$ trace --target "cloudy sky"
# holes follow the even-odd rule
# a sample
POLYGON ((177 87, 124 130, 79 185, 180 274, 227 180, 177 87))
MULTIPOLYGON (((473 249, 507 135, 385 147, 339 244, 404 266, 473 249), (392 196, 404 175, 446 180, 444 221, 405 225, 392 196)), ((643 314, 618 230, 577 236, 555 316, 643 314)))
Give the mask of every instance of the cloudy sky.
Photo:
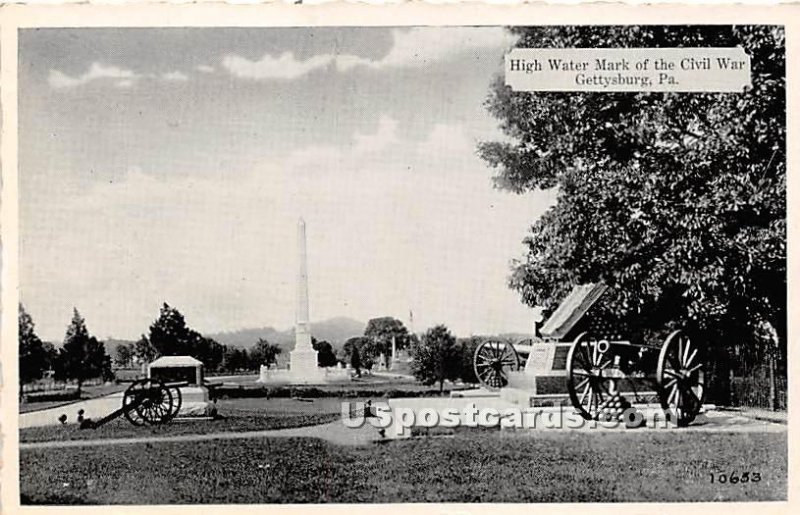
POLYGON ((475 142, 502 137, 483 105, 491 78, 500 71, 509 36, 500 28, 320 29, 71 29, 23 30, 20 35, 20 178, 21 298, 43 338, 61 341, 74 305, 85 315, 90 331, 100 337, 135 338, 146 331, 164 301, 179 308, 194 328, 206 332, 271 325, 282 329, 294 324, 295 238, 298 216, 307 219, 312 320, 344 315, 365 321, 373 316, 392 315, 405 320, 413 309, 416 331, 443 322, 459 335, 530 330, 531 312, 506 285, 510 259, 523 255, 522 237, 553 199, 543 194, 516 195, 492 189, 491 172, 475 154, 475 142))

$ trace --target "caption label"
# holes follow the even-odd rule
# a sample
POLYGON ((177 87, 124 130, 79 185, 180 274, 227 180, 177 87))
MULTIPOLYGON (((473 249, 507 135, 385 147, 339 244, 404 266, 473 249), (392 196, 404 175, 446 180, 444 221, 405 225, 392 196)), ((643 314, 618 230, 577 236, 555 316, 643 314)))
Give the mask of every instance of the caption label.
POLYGON ((651 48, 605 49, 574 48, 564 49, 522 48, 512 50, 505 56, 505 72, 506 84, 516 91, 577 91, 610 92, 645 91, 658 92, 741 92, 746 87, 751 85, 751 67, 750 58, 741 47, 728 48, 651 48))

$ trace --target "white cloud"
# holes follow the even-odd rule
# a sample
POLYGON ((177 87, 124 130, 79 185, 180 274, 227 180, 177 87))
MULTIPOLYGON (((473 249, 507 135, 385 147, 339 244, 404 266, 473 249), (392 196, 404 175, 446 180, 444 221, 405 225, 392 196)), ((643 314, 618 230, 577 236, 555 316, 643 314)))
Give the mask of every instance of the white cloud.
POLYGON ((396 119, 383 115, 376 124, 355 134, 347 144, 305 147, 278 161, 267 157, 248 173, 208 177, 147 173, 131 167, 124 181, 102 182, 80 195, 65 197, 57 185, 52 185, 54 199, 47 203, 53 226, 47 237, 26 243, 22 262, 31 263, 24 278, 33 313, 59 313, 36 319, 45 335, 60 338, 72 304, 78 305, 96 334, 135 337, 155 318, 160 301, 177 305, 200 332, 269 325, 288 328, 293 322, 294 271, 296 218, 303 216, 308 222, 312 317, 317 320, 342 315, 363 319, 389 314, 403 318, 413 308, 418 331, 441 321, 459 333, 523 330, 530 326, 530 311, 519 303, 517 294, 507 289, 508 260, 523 253, 520 241, 531 223, 547 207, 546 197, 513 195, 493 190, 485 165, 472 152, 474 135, 468 125, 438 125, 420 141, 400 135, 396 119), (64 255, 72 262, 94 264, 63 270, 64 255), (60 287, 54 289, 50 277, 60 277, 60 287))
POLYGON ((253 61, 237 55, 229 55, 223 59, 222 64, 230 73, 237 77, 249 79, 292 79, 300 77, 312 71, 326 66, 332 62, 334 56, 328 55, 321 55, 312 57, 306 60, 297 60, 290 50, 277 57, 266 54, 261 60, 253 61))
POLYGON ((258 62, 236 55, 228 55, 223 60, 223 67, 236 77, 251 79, 294 79, 334 63, 339 71, 347 71, 357 67, 366 67, 375 69, 413 67, 423 66, 443 61, 452 56, 464 53, 474 53, 479 59, 482 49, 504 49, 512 43, 513 37, 504 29, 496 27, 456 27, 447 29, 430 28, 394 29, 392 33, 394 41, 392 48, 386 56, 375 60, 347 54, 343 55, 323 54, 299 61, 290 50, 276 57, 266 53, 258 62))
POLYGON ((445 29, 420 27, 409 29, 393 29, 394 44, 389 53, 380 59, 372 60, 354 56, 340 56, 337 60, 337 65, 340 70, 347 70, 360 65, 378 69, 422 66, 443 61, 449 57, 463 53, 476 53, 483 49, 508 47, 512 42, 514 37, 500 27, 454 27, 445 29))
POLYGON ((196 66, 197 70, 203 73, 213 73, 215 70, 215 68, 211 66, 203 64, 196 66))
POLYGON ((167 72, 162 74, 161 77, 163 80, 173 82, 187 81, 189 79, 187 75, 179 71, 173 71, 167 72))
POLYGON ((134 71, 113 66, 107 66, 97 62, 93 62, 85 73, 79 76, 75 77, 70 76, 58 70, 51 69, 48 79, 48 82, 51 87, 57 89, 70 88, 89 83, 96 80, 105 79, 124 79, 118 82, 133 81, 139 77, 134 71))

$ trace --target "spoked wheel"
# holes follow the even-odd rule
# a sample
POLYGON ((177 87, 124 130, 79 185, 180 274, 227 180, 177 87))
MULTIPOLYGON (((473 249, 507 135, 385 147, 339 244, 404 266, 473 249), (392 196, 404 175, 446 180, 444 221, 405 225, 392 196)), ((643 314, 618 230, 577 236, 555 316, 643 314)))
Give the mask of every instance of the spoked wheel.
POLYGON ((123 405, 125 417, 133 424, 139 426, 146 424, 156 425, 169 421, 174 408, 174 402, 172 392, 158 379, 143 379, 133 383, 126 391, 123 398, 123 405))
POLYGON ((172 396, 172 408, 168 417, 168 420, 171 420, 177 416, 180 411, 182 404, 182 395, 179 386, 167 386, 168 389, 172 396))
POLYGON ((613 380, 603 374, 613 363, 613 358, 606 355, 609 346, 602 347, 598 342, 590 342, 586 333, 582 333, 575 340, 569 351, 567 358, 568 384, 568 391, 572 404, 583 418, 589 420, 596 420, 603 404, 613 388, 613 380))
POLYGON ((508 384, 508 371, 517 371, 520 367, 520 362, 519 355, 510 342, 490 341, 484 341, 477 348, 474 355, 474 371, 480 383, 484 386, 490 389, 502 388, 508 384))
POLYGON ((684 427, 690 424, 701 410, 704 393, 705 381, 702 356, 697 345, 693 344, 688 336, 681 329, 671 333, 660 350, 657 371, 658 391, 660 403, 664 411, 674 416, 678 426, 684 427))

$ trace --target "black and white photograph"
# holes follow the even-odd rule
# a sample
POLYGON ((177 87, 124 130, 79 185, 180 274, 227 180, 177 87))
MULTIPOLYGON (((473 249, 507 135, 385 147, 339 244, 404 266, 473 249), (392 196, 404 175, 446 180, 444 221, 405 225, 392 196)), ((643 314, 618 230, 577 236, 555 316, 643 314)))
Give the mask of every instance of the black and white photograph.
POLYGON ((574 25, 539 22, 474 23, 418 22, 343 23, 315 18, 281 27, 254 16, 252 26, 175 26, 175 19, 143 26, 3 26, 3 65, 16 54, 15 91, 3 91, 4 135, 15 130, 15 160, 3 165, 3 184, 15 187, 15 256, 8 256, 8 222, 3 220, 4 267, 13 259, 17 284, 4 283, 4 325, 17 323, 14 373, 2 368, 14 424, 19 505, 209 505, 459 503, 670 503, 787 501, 789 493, 788 393, 790 324, 787 273, 787 25, 704 19, 696 23, 601 23, 576 15, 574 25), (16 48, 7 53, 8 31, 15 31, 16 48))

